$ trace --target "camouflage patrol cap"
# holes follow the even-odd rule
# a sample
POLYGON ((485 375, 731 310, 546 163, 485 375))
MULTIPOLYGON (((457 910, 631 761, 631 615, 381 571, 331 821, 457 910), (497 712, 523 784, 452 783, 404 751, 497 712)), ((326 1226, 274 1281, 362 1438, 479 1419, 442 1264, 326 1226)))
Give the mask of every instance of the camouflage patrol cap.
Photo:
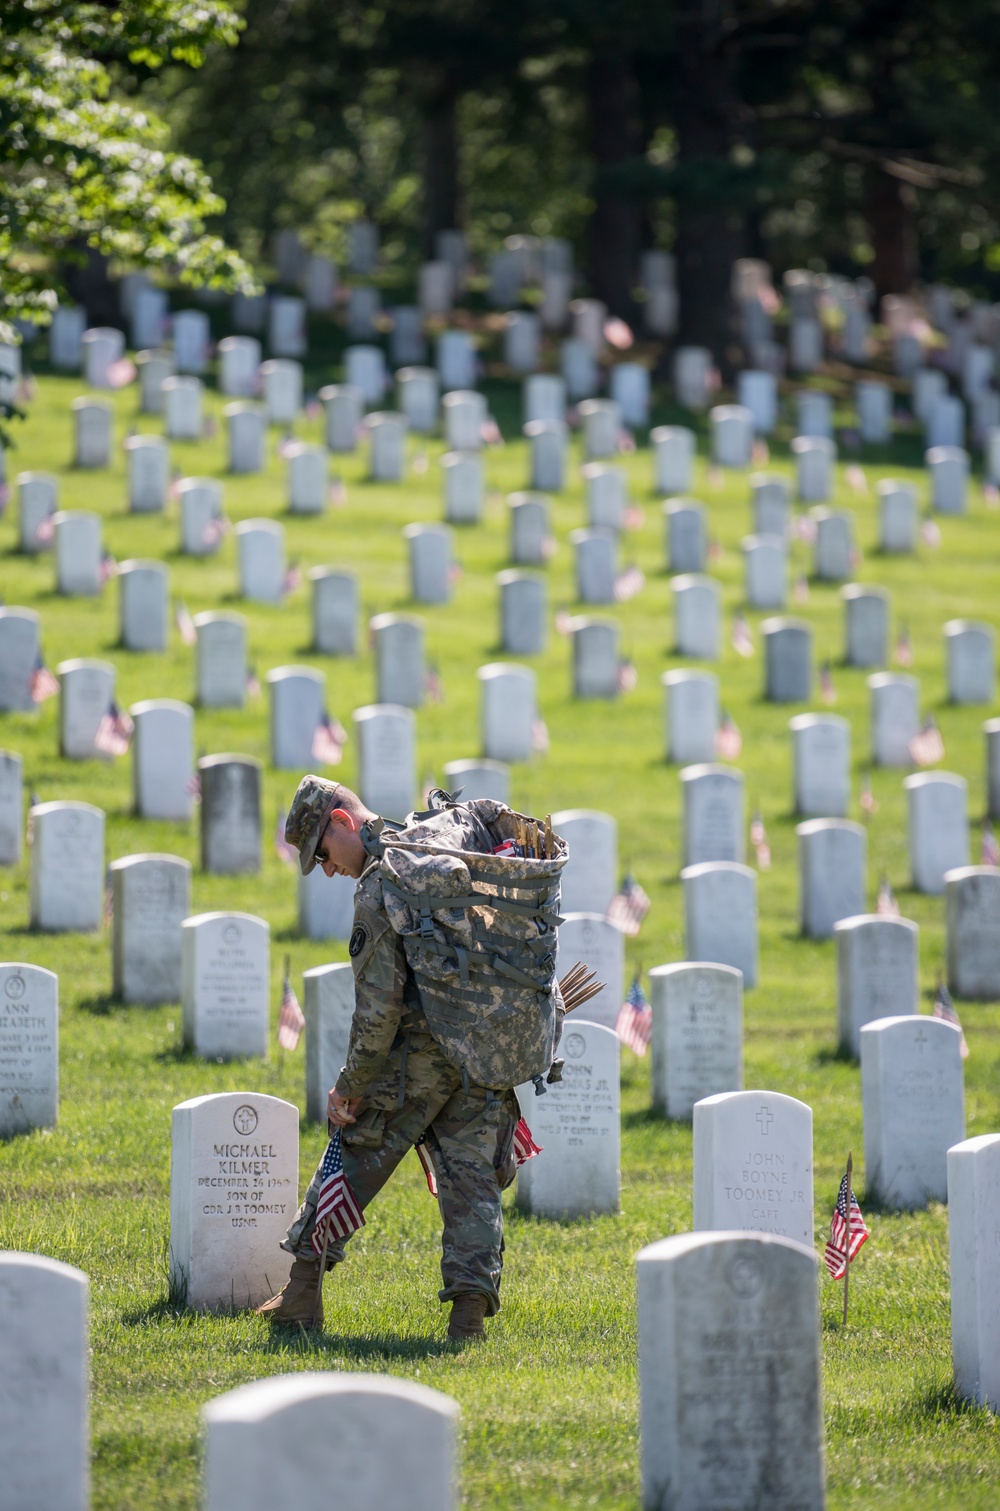
POLYGON ((342 785, 311 774, 304 777, 298 786, 286 819, 284 832, 286 841, 298 849, 300 868, 303 875, 309 875, 316 865, 315 853, 330 813, 339 806, 342 790, 342 785))

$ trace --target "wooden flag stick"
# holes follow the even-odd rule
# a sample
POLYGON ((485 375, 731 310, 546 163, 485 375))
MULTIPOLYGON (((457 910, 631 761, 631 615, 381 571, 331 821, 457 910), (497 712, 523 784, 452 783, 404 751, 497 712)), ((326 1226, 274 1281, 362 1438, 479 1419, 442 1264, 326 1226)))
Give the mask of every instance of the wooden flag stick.
POLYGON ((843 1326, 846 1327, 848 1319, 849 1283, 851 1236, 851 1224, 852 1152, 849 1151, 847 1163, 847 1196, 846 1207, 847 1211, 846 1224, 846 1257, 844 1281, 843 1316, 843 1326))

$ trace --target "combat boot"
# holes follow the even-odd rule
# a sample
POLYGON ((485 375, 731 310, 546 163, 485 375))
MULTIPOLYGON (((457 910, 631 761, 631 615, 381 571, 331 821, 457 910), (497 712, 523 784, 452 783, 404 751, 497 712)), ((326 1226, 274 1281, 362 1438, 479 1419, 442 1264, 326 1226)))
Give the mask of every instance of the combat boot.
POLYGON ((485 1338, 484 1320, 487 1314, 488 1302, 487 1296, 480 1292, 461 1293, 453 1299, 448 1331, 449 1339, 463 1341, 485 1338))
POLYGON ((255 1314, 264 1316, 274 1325, 305 1326, 322 1327, 324 1318, 321 1290, 318 1296, 317 1291, 320 1273, 318 1261, 296 1257, 292 1264, 288 1281, 281 1291, 257 1308, 255 1314))

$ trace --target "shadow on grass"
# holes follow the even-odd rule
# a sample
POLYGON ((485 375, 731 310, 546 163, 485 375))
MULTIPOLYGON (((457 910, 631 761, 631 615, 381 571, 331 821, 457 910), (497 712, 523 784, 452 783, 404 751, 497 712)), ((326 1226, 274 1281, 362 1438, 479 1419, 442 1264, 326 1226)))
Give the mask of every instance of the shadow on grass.
POLYGON ((853 1066, 858 1063, 855 1057, 848 1048, 840 1045, 834 1046, 827 1045, 817 1050, 813 1058, 813 1064, 817 1067, 833 1064, 843 1064, 853 1066))
POLYGON ((651 1107, 622 1112, 621 1121, 622 1128, 636 1129, 640 1128, 677 1126, 682 1120, 669 1119, 661 1112, 651 1107))
POLYGON ((370 1335, 344 1334, 324 1329, 309 1329, 300 1324, 297 1328, 269 1326, 269 1333, 262 1346, 265 1352, 287 1354, 290 1350, 305 1355, 326 1355, 342 1358, 346 1356, 358 1361, 375 1357, 388 1360, 409 1360, 441 1357, 459 1352, 464 1345, 439 1337, 406 1336, 392 1333, 377 1333, 370 1335))
POLYGON ((117 1013, 125 1013, 128 1009, 128 1005, 117 998, 111 993, 102 993, 80 1000, 77 1005, 79 1009, 92 1015, 105 1017, 117 1013))

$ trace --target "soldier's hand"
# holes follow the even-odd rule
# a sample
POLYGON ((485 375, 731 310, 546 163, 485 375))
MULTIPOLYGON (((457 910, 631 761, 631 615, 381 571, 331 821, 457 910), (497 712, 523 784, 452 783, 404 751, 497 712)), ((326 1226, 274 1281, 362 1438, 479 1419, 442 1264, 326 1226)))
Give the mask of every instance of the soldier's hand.
POLYGON ((344 1098, 337 1092, 336 1088, 332 1088, 329 1093, 327 1113, 329 1121, 337 1126, 343 1126, 355 1122, 355 1113, 362 1098, 344 1098))

